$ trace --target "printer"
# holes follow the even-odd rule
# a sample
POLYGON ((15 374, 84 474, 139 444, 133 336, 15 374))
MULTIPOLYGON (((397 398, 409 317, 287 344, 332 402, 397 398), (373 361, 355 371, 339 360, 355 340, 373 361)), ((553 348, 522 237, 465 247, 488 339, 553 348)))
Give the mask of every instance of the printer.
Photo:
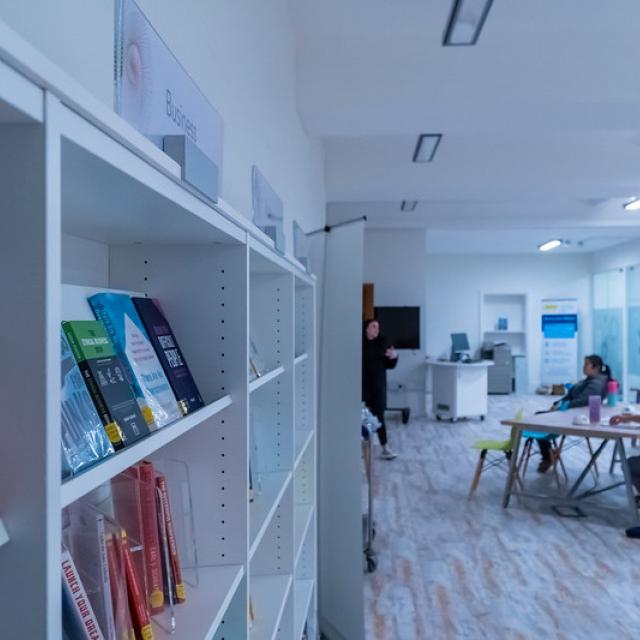
POLYGON ((488 370, 488 394, 510 394, 513 389, 514 370, 512 354, 510 345, 506 343, 483 343, 481 350, 481 355, 483 359, 492 360, 494 364, 488 370))

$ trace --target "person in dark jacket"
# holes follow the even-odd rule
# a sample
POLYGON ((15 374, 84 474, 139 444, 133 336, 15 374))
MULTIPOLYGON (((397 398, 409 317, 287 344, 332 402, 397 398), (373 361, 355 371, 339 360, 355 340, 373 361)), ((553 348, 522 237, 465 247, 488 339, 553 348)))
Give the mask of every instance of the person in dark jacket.
MULTIPOLYGON (((586 377, 581 381, 572 386, 568 391, 566 395, 552 405, 551 411, 562 410, 588 406, 590 396, 600 396, 603 400, 607 395, 607 385, 612 376, 609 367, 605 364, 600 356, 593 354, 584 358, 583 371, 586 377)), ((552 466, 550 441, 540 440, 539 442, 542 459, 538 468, 539 472, 544 473, 552 466)))
POLYGON ((387 391, 386 378, 386 371, 395 367, 399 357, 393 346, 389 344, 381 334, 379 322, 374 319, 366 322, 364 328, 362 355, 362 399, 373 414, 377 417, 381 424, 377 431, 378 436, 382 449, 382 457, 389 460, 397 456, 388 446, 384 414, 386 407, 386 395, 387 391))

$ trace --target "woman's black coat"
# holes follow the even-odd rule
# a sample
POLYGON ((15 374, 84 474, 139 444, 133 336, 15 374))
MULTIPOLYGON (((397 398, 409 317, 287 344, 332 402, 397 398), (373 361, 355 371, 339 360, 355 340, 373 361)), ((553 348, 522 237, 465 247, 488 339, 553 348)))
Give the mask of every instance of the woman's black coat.
POLYGON ((386 408, 386 395, 387 391, 386 380, 386 369, 393 369, 396 365, 399 358, 391 359, 384 354, 390 346, 383 336, 370 340, 365 337, 363 341, 362 368, 362 399, 374 415, 383 421, 383 415, 386 408))

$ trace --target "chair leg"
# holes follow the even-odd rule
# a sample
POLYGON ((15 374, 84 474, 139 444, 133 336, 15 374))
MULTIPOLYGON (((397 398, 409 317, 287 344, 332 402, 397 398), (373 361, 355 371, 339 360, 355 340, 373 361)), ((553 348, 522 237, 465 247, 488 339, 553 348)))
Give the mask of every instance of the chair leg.
POLYGON ((568 479, 561 456, 561 446, 553 446, 551 450, 552 462, 552 473, 555 479, 558 489, 562 488, 561 487, 560 479, 558 471, 558 465, 563 472, 566 480, 568 479))
POLYGON ((525 443, 519 465, 517 465, 517 472, 523 485, 525 478, 529 460, 532 454, 532 447, 533 441, 530 437, 525 443), (519 472, 522 467, 522 473, 519 472))
POLYGON ((481 450, 481 451, 472 482, 468 497, 468 500, 472 498, 478 486, 482 472, 487 451, 486 449, 481 450))

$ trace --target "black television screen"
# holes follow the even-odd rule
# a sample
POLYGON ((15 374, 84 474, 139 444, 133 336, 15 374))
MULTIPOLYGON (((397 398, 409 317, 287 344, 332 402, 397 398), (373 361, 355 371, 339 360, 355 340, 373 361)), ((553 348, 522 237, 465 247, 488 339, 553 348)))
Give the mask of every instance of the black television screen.
POLYGON ((405 306, 403 307, 375 307, 375 318, 379 321, 382 335, 397 349, 420 349, 420 307, 413 307, 405 306))

